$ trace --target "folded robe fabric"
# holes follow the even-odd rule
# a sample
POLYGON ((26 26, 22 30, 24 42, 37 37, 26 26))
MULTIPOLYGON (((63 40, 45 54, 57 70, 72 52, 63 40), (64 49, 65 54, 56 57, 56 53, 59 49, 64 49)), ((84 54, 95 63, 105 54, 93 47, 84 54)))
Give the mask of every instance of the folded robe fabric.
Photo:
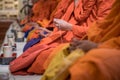
POLYGON ((42 21, 36 21, 44 27, 55 27, 53 23, 53 19, 56 18, 60 19, 65 13, 67 10, 67 9, 73 0, 60 0, 57 6, 53 12, 52 13, 51 12, 50 19, 45 19, 47 20, 43 19, 42 21))
POLYGON ((76 50, 71 53, 68 53, 66 49, 64 48, 65 49, 61 49, 60 52, 57 53, 57 54, 53 59, 47 69, 43 75, 41 80, 65 80, 68 76, 68 69, 76 60, 84 55, 83 51, 79 50, 76 50))
POLYGON ((120 36, 118 37, 116 37, 108 40, 104 42, 99 45, 99 48, 104 48, 115 49, 119 49, 120 51, 120 36))
POLYGON ((56 7, 58 3, 58 1, 56 0, 40 0, 36 3, 35 3, 32 9, 33 10, 33 14, 34 14, 32 18, 32 21, 36 21, 45 19, 49 19, 50 15, 52 12, 52 10, 53 12, 56 7))
MULTIPOLYGON (((9 65, 10 70, 12 73, 22 70, 26 71, 34 61, 36 58, 40 53, 42 51, 52 48, 56 47, 58 44, 58 43, 49 44, 51 43, 55 40, 61 36, 58 32, 57 36, 56 34, 54 39, 53 35, 50 39, 50 36, 49 38, 45 38, 45 40, 42 40, 42 44, 37 44, 34 46, 31 47, 33 48, 30 48, 27 50, 19 57, 10 63, 10 67, 9 65), (50 46, 47 45, 48 43, 49 45, 50 46)), ((33 69, 30 70, 33 70, 34 73, 34 66, 33 69)), ((44 56, 43 53, 42 56, 44 56)))
POLYGON ((119 2, 115 2, 112 9, 110 13, 110 14, 105 18, 106 19, 100 22, 98 22, 91 27, 88 31, 87 33, 88 37, 88 39, 95 42, 100 42, 98 43, 103 42, 105 41, 113 38, 116 37, 120 36, 120 30, 119 32, 120 28, 120 22, 119 24, 120 18, 120 11, 117 10, 119 10, 119 6, 120 6, 119 2), (117 11, 119 12, 116 12, 117 11))
POLYGON ((120 63, 119 65, 120 57, 119 59, 120 55, 120 50, 110 49, 96 49, 89 51, 85 56, 81 58, 77 61, 76 61, 72 67, 71 66, 69 70, 70 72, 70 80, 119 80, 120 78, 120 63))
POLYGON ((35 38, 39 38, 40 34, 39 36, 41 30, 34 28, 34 29, 30 31, 27 37, 27 42, 35 38))
POLYGON ((48 57, 50 54, 50 52, 52 52, 54 48, 50 48, 46 50, 41 52, 40 55, 36 58, 34 63, 28 68, 27 72, 31 73, 42 74, 43 74, 45 70, 43 66, 43 65, 45 61, 48 57))
MULTIPOLYGON (((35 59, 35 62, 31 65, 32 66, 28 68, 27 72, 39 74, 43 74, 45 70, 44 65, 45 62, 49 56, 50 54, 51 56, 51 52, 52 53, 55 48, 56 50, 56 47, 52 47, 53 48, 50 48, 46 50, 41 52, 39 56, 35 59), (36 67, 37 67, 37 68, 36 69, 36 67)), ((52 43, 51 47, 53 45, 55 46, 58 46, 58 43, 52 43)), ((63 47, 62 49, 66 47, 67 46, 68 46, 68 43, 64 44, 67 45, 63 47)), ((62 43, 61 45, 63 45, 62 43)), ((61 50, 61 49, 60 48, 60 50, 61 50)))
POLYGON ((11 72, 15 72, 23 69, 26 68, 31 65, 36 57, 38 56, 39 52, 41 52, 41 51, 49 48, 51 46, 43 45, 38 45, 40 46, 35 46, 35 48, 33 49, 28 49, 28 50, 23 53, 25 54, 22 54, 22 55, 11 62, 9 67, 11 72), (33 54, 33 52, 34 52, 34 53, 33 54))

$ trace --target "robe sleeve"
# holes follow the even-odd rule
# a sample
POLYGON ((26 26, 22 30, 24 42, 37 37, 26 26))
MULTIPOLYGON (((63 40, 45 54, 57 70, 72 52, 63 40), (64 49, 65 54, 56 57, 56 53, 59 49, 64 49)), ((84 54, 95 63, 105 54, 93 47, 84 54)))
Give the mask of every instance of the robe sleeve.
POLYGON ((81 5, 81 3, 77 6, 81 6, 77 8, 77 11, 75 11, 75 19, 80 22, 81 21, 83 21, 87 19, 92 11, 93 8, 96 2, 96 0, 84 0, 81 5), (80 12, 79 13, 79 11, 80 11, 80 12))

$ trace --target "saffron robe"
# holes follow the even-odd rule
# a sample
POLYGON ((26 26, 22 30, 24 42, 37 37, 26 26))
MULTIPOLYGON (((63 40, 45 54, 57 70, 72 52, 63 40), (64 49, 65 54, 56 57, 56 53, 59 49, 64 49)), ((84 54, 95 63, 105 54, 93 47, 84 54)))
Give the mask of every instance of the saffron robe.
MULTIPOLYGON (((51 18, 47 20, 45 19, 41 20, 43 21, 38 20, 37 23, 41 25, 43 27, 47 27, 45 28, 51 27, 55 27, 54 23, 53 22, 53 18, 59 18, 59 19, 63 16, 67 9, 70 4, 71 4, 72 0, 60 0, 60 1, 57 6, 55 10, 51 13, 50 17, 51 18), (64 5, 63 6, 63 4, 64 4, 64 5)), ((32 38, 32 36, 36 36, 40 34, 30 34, 28 37, 28 41, 29 40, 32 38), (31 38, 29 39, 30 36, 31 38)), ((27 26, 26 27, 27 29, 27 26)), ((28 29, 29 29, 29 28, 28 27, 28 29)), ((34 38, 35 37, 33 37, 33 38, 34 38)))
POLYGON ((88 30, 87 35, 89 40, 100 43, 106 41, 115 37, 116 37, 120 36, 120 30, 119 32, 120 28, 120 23, 119 25, 120 17, 120 11, 117 10, 119 10, 119 6, 120 6, 119 2, 116 1, 114 4, 112 9, 110 13, 110 14, 105 18, 106 19, 100 22, 95 23, 92 27, 91 25, 91 28, 88 30), (116 12, 117 11, 119 12, 116 12))
POLYGON ((97 80, 95 79, 100 80, 119 80, 120 78, 120 68, 119 70, 120 65, 119 63, 120 57, 119 59, 120 55, 120 50, 110 49, 94 49, 90 51, 85 55, 85 56, 79 59, 74 64, 69 70, 70 72, 70 80, 97 80))
POLYGON ((60 0, 57 6, 53 12, 51 13, 50 18, 51 19, 43 19, 42 21, 38 20, 37 22, 43 27, 47 27, 45 28, 51 27, 55 27, 55 25, 53 23, 53 18, 58 18, 59 19, 64 15, 67 10, 67 9, 73 0, 60 0))
POLYGON ((88 39, 89 39, 95 42, 100 43, 99 47, 98 48, 100 49, 95 49, 88 52, 83 58, 78 60, 69 70, 70 70, 70 74, 71 76, 70 80, 102 80, 119 80, 120 78, 120 71, 119 67, 120 67, 119 61, 120 53, 120 28, 119 24, 120 16, 120 11, 117 10, 119 10, 120 2, 119 0, 116 0, 110 13, 106 18, 105 20, 101 22, 94 25, 94 26, 90 28, 89 33, 91 34, 88 34, 88 39), (94 33, 95 31, 97 33, 94 33), (94 32, 92 32, 93 30, 94 32), (117 11, 119 12, 116 12, 117 11), (95 26, 96 25, 96 28, 95 26))
POLYGON ((50 18, 50 14, 53 12, 56 7, 58 3, 58 1, 56 0, 40 0, 36 3, 35 3, 32 10, 33 10, 33 14, 34 14, 32 18, 33 21, 41 20, 45 19, 49 19, 50 18))

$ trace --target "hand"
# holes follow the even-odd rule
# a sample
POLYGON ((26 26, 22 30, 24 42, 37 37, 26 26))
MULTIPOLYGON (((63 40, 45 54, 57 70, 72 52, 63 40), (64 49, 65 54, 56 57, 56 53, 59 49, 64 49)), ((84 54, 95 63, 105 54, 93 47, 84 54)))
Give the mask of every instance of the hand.
POLYGON ((59 19, 54 19, 53 21, 58 28, 58 29, 66 31, 72 30, 72 24, 69 23, 63 20, 59 19))
POLYGON ((71 51, 77 49, 81 49, 85 52, 87 52, 92 49, 95 48, 97 48, 97 44, 88 40, 83 40, 73 39, 71 43, 70 42, 70 46, 69 50, 71 51))

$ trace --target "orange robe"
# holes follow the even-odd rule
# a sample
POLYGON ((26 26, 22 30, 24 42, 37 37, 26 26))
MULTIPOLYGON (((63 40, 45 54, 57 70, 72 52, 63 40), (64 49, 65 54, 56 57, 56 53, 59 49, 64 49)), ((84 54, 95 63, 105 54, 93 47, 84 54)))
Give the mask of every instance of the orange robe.
POLYGON ((67 9, 73 0, 60 0, 55 10, 51 13, 50 18, 51 19, 45 19, 41 21, 36 21, 43 27, 47 27, 45 28, 51 27, 55 27, 55 25, 53 23, 53 18, 58 18, 59 19, 64 15, 67 10, 67 9))
POLYGON ((120 23, 119 25, 120 17, 119 13, 120 13, 120 12, 118 10, 119 10, 120 3, 119 5, 119 3, 115 3, 113 6, 112 10, 109 15, 105 18, 105 20, 98 22, 97 22, 92 26, 91 27, 88 31, 87 34, 89 40, 100 43, 101 42, 103 42, 112 38, 120 36, 120 30, 119 32, 120 28, 120 23), (118 12, 115 12, 117 11, 118 11, 118 12))
POLYGON ((79 60, 75 62, 77 63, 73 63, 75 64, 69 69, 70 73, 70 80, 119 80, 120 78, 120 63, 119 65, 120 57, 119 59, 120 55, 120 50, 110 49, 94 49, 90 51, 82 58, 78 59, 79 60))
MULTIPOLYGON (((59 18, 59 19, 63 16, 71 2, 73 1, 71 0, 60 0, 55 10, 51 13, 50 18, 51 19, 46 19, 48 20, 44 19, 41 21, 37 21, 37 23, 41 25, 43 28, 43 26, 47 28, 49 27, 53 27, 52 28, 56 26, 53 24, 53 18, 59 18)), ((31 31, 29 36, 28 34, 28 40, 29 40, 33 38, 35 38, 31 36, 37 36, 40 34, 31 34, 31 31), (29 38, 30 37, 32 38, 29 38)), ((29 29, 26 25, 25 27, 24 25, 25 29, 29 29)), ((35 33, 36 33, 36 32, 34 29, 35 33)), ((24 31, 24 28, 23 29, 24 31)))
MULTIPOLYGON (((51 33, 51 35, 50 36, 45 38, 41 40, 41 42, 35 45, 25 52, 26 53, 33 54, 34 56, 34 52, 35 51, 31 52, 28 50, 35 49, 38 45, 38 47, 43 44, 46 44, 52 47, 52 46, 54 47, 58 46, 61 42, 62 41, 63 43, 71 41, 71 38, 76 37, 80 39, 85 35, 88 28, 91 23, 96 20, 100 18, 100 19, 106 16, 108 13, 110 11, 113 0, 108 0, 109 2, 109 3, 103 0, 104 1, 89 0, 91 1, 85 0, 83 0, 81 3, 81 0, 80 0, 79 4, 74 8, 74 2, 72 3, 71 4, 68 9, 64 15, 62 19, 63 19, 73 24, 74 26, 73 25, 73 30, 71 31, 63 31, 59 32, 59 31, 51 33), (62 35, 62 40, 61 38, 62 35), (54 46, 52 45, 55 44, 54 46)), ((36 67, 40 69, 41 67, 38 66, 43 66, 44 63, 45 62, 40 62, 40 58, 46 55, 47 57, 47 54, 41 54, 41 52, 39 52, 36 48, 36 52, 37 50, 39 54, 38 56, 31 66, 31 67, 26 68, 29 69, 29 72, 36 73, 34 70, 36 69, 36 67), (43 63, 43 64, 39 64, 39 63, 43 63)), ((12 70, 12 67, 17 66, 15 65, 19 62, 17 59, 13 61, 14 65, 9 66, 11 67, 12 70)), ((24 65, 23 67, 21 67, 23 70, 24 65)), ((22 61, 22 60, 23 59, 19 60, 22 61)), ((18 71, 17 69, 16 71, 18 71)), ((39 73, 41 73, 40 71, 39 73)))
POLYGON ((50 18, 50 14, 53 12, 56 7, 58 3, 58 1, 56 0, 39 0, 38 2, 34 4, 33 9, 32 8, 34 16, 32 18, 33 21, 41 20, 45 19, 49 19, 50 18))
POLYGON ((113 6, 112 10, 108 16, 107 16, 105 20, 101 22, 96 24, 92 27, 90 29, 88 35, 88 39, 93 41, 99 43, 98 49, 94 49, 90 51, 81 59, 80 59, 74 63, 74 65, 69 69, 71 77, 70 80, 102 80, 119 80, 120 78, 120 68, 119 70, 120 64, 119 65, 120 55, 120 25, 119 20, 120 22, 120 11, 117 10, 119 10, 120 2, 119 0, 116 0, 115 4, 113 6), (116 12, 117 11, 119 12, 116 12))

